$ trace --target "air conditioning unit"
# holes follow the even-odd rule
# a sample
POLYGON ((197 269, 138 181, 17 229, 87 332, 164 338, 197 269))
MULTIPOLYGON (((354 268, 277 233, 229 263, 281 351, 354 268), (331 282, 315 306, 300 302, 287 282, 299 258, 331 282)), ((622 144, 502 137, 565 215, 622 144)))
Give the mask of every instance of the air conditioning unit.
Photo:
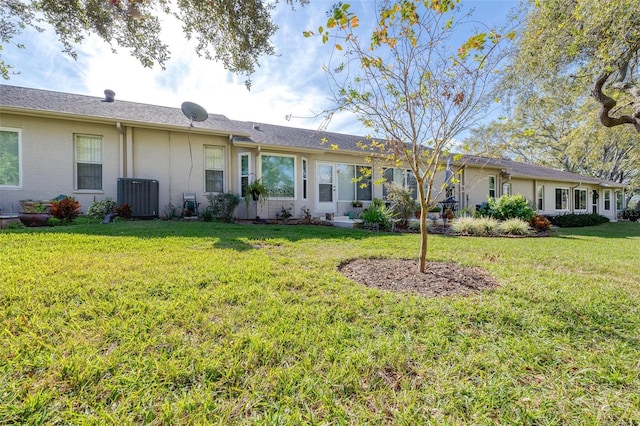
POLYGON ((118 178, 117 187, 117 203, 120 205, 127 203, 132 210, 132 217, 140 219, 148 219, 157 218, 159 213, 159 181, 151 179, 123 178, 118 178))

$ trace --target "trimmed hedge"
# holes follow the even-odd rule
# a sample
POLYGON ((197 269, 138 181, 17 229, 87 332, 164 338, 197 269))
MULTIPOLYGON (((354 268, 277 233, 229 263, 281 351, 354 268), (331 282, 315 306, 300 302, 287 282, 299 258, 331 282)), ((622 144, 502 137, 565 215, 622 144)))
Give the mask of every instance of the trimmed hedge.
POLYGON ((565 214, 554 217, 554 221, 557 225, 557 226, 565 228, 570 227, 578 227, 593 226, 609 222, 609 219, 601 215, 597 214, 565 214))

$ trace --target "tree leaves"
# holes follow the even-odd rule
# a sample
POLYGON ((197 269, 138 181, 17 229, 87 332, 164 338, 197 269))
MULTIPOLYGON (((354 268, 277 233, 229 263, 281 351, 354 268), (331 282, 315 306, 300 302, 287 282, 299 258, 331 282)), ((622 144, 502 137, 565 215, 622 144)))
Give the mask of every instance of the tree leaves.
MULTIPOLYGON (((74 49, 89 34, 95 34, 111 45, 114 51, 118 48, 125 48, 147 68, 158 64, 163 68, 170 56, 169 47, 160 39, 161 19, 170 13, 182 22, 185 37, 197 39, 196 52, 205 58, 222 62, 226 69, 248 77, 255 71, 260 56, 275 54, 270 40, 278 27, 271 21, 271 11, 274 6, 261 0, 218 0, 214 1, 196 0, 76 0, 69 1, 49 0, 34 0, 28 4, 18 0, 3 0, 0 9, 0 38, 4 44, 19 36, 23 28, 30 26, 37 28, 39 23, 50 23, 63 46, 63 51, 75 58, 77 54, 74 49)), ((10 72, 8 66, 0 59, 0 73, 8 80, 10 72)), ((304 5, 309 0, 285 0, 290 4, 297 2, 304 5)), ((247 77, 247 88, 251 84, 247 77)))
POLYGON ((602 2, 591 0, 550 0, 542 2, 536 1, 528 16, 526 27, 519 38, 517 54, 512 65, 513 72, 528 74, 533 85, 543 80, 548 82, 560 77, 572 76, 576 85, 582 86, 584 95, 590 93, 600 105, 598 116, 602 125, 609 127, 631 124, 640 133, 640 86, 638 71, 640 67, 640 8, 635 0, 613 0, 602 2))

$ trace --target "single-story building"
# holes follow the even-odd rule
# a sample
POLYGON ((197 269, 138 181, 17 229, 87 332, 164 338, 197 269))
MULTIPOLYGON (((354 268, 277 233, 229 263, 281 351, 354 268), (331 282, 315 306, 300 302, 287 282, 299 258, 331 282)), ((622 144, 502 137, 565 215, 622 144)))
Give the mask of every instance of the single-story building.
MULTIPOLYGON (((238 218, 273 217, 284 208, 290 208, 295 218, 306 208, 316 217, 328 213, 340 215, 352 210, 352 201, 370 202, 375 198, 385 198, 383 185, 363 185, 353 180, 363 174, 372 182, 382 178, 415 189, 415 179, 406 169, 385 167, 367 162, 365 153, 357 144, 364 139, 359 136, 232 120, 222 115, 211 114, 203 121, 185 114, 180 107, 172 108, 124 101, 108 97, 103 98, 4 85, 0 85, 0 207, 7 213, 18 212, 23 199, 50 199, 62 194, 72 196, 79 201, 84 212, 94 201, 108 198, 131 201, 134 214, 158 216, 171 205, 182 208, 186 194, 194 194, 199 203, 206 203, 207 194, 230 192, 241 194, 245 185, 260 177, 271 193, 266 203, 241 203, 236 214, 238 218)), ((566 213, 599 213, 614 221, 623 204, 625 185, 539 166, 507 160, 463 155, 452 164, 458 179, 448 195, 456 200, 458 209, 476 206, 491 197, 520 193, 529 199, 541 214, 554 216, 566 213)), ((446 178, 442 170, 441 183, 446 178)))

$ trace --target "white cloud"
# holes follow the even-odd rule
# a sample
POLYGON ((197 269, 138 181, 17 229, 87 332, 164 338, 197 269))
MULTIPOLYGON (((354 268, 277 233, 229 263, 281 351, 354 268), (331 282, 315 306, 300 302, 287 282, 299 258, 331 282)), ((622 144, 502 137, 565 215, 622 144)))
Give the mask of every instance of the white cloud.
MULTIPOLYGON (((304 30, 315 29, 326 20, 326 13, 333 3, 329 1, 312 0, 310 4, 293 10, 282 1, 274 12, 274 20, 281 27, 273 40, 277 56, 260 58, 260 67, 252 77, 252 90, 247 92, 243 77, 230 74, 219 63, 198 57, 194 50, 194 43, 186 40, 177 21, 168 18, 163 24, 163 40, 170 45, 172 57, 166 64, 166 71, 157 66, 152 69, 145 68, 124 49, 114 54, 106 43, 94 36, 88 37, 78 49, 78 61, 74 60, 61 52, 62 47, 51 30, 41 33, 26 29, 20 41, 27 45, 27 50, 20 50, 8 45, 3 53, 6 61, 20 68, 21 74, 11 78, 8 84, 97 96, 102 96, 104 88, 115 90, 117 99, 175 107, 179 107, 186 100, 198 103, 210 112, 225 115, 232 119, 317 129, 323 118, 308 119, 331 105, 329 89, 322 67, 329 59, 332 47, 322 45, 318 39, 306 39, 301 35, 304 30), (285 119, 288 115, 294 116, 290 122, 285 119)), ((360 123, 349 113, 338 113, 333 118, 327 130, 355 134, 366 133, 360 123)), ((352 10, 361 13, 372 13, 371 1, 362 0, 353 3, 352 10)))

